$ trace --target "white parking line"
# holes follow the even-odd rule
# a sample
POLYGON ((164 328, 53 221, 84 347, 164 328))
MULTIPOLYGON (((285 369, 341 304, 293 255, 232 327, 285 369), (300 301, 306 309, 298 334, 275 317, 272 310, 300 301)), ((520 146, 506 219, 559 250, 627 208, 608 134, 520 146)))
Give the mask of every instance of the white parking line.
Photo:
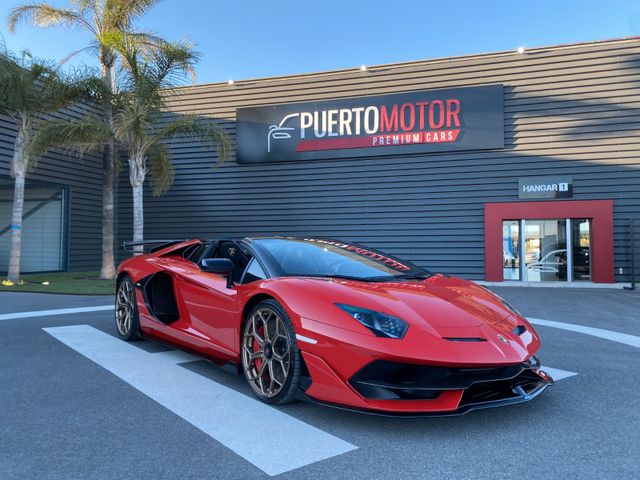
POLYGON ((0 314, 0 321, 5 320, 10 320, 24 318, 39 317, 59 315, 91 312, 113 310, 115 305, 104 305, 102 306, 96 306, 84 307, 70 308, 46 310, 19 312, 4 314, 0 314))
POLYGON ((183 351, 175 350, 169 350, 167 351, 157 352, 153 354, 155 358, 162 358, 167 361, 177 364, 191 362, 195 361, 202 360, 202 358, 192 354, 183 351))
POLYGON ((276 475, 353 450, 358 447, 284 413, 261 402, 177 365, 178 362, 188 361, 188 357, 177 352, 149 353, 87 325, 43 328, 47 333, 112 373, 210 436, 269 475, 276 475))
POLYGON ((528 318, 529 322, 536 325, 551 327, 585 334, 624 344, 638 348, 640 348, 640 337, 608 330, 580 325, 534 318, 528 318))
POLYGON ((578 375, 578 373, 559 369, 545 366, 541 366, 541 370, 549 374, 554 380, 554 381, 558 381, 578 375))

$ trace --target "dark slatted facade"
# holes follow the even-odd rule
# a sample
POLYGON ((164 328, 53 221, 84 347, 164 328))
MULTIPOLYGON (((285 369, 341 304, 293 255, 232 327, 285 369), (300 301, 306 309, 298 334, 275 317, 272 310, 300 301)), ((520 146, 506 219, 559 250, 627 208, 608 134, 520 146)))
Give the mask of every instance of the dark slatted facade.
MULTIPOLYGON (((65 269, 80 271, 94 271, 100 269, 101 233, 102 160, 96 156, 89 156, 79 159, 59 151, 48 154, 40 160, 36 169, 27 174, 27 191, 33 185, 42 182, 48 186, 65 188, 68 216, 66 223, 65 251, 63 262, 65 269)), ((0 183, 7 189, 11 189, 12 181, 9 175, 16 132, 15 125, 8 119, 0 115, 0 183)), ((78 107, 69 113, 79 116, 85 107, 78 107)), ((0 230, 8 226, 0 224, 0 230)), ((27 256, 29 251, 22 254, 27 256)))
MULTIPOLYGON (((613 200, 614 212, 615 281, 629 282, 628 222, 640 214, 640 39, 629 39, 527 50, 525 54, 510 52, 378 66, 363 72, 358 69, 189 87, 180 90, 171 102, 175 113, 196 112, 213 119, 235 139, 237 108, 338 99, 431 89, 504 84, 505 147, 501 149, 410 155, 391 155, 350 159, 239 165, 233 156, 221 167, 215 168, 216 154, 211 149, 183 142, 172 144, 177 175, 172 189, 160 198, 145 196, 145 238, 242 236, 280 234, 326 236, 356 241, 405 257, 428 268, 478 280, 485 279, 484 205, 493 202, 518 202, 518 177, 565 175, 573 177, 573 200, 613 200)), ((60 153, 47 156, 29 178, 70 186, 69 267, 74 270, 91 270, 99 267, 100 243, 101 163, 96 156, 80 162, 60 153)), ((118 197, 118 241, 131 238, 131 196, 124 166, 118 197)), ((0 179, 7 181, 15 131, 7 120, 0 118, 0 179)))
MULTIPOLYGON (((359 69, 238 82, 234 85, 212 84, 184 88, 172 104, 176 112, 197 112, 217 120, 234 138, 236 109, 242 107, 323 100, 430 89, 497 84, 504 84, 505 148, 494 150, 253 165, 237 165, 233 158, 220 168, 212 168, 217 156, 208 149, 180 142, 173 145, 176 173, 174 187, 161 198, 146 197, 146 237, 227 236, 283 234, 328 236, 360 242, 402 256, 428 268, 474 279, 484 279, 484 203, 518 201, 518 177, 554 174, 573 176, 573 200, 613 199, 616 281, 628 281, 628 218, 640 215, 640 40, 634 39, 528 50, 524 56, 513 52, 379 66, 362 73, 359 69)), ((120 238, 129 238, 131 209, 126 181, 121 184, 120 238)))

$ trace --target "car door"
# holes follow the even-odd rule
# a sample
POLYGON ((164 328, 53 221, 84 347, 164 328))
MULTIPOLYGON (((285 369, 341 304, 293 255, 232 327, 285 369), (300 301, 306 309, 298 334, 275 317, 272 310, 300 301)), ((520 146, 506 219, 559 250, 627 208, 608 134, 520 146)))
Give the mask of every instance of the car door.
POLYGON ((174 268, 176 288, 182 308, 186 313, 187 324, 182 324, 185 332, 198 336, 214 344, 226 354, 237 354, 236 339, 241 315, 239 311, 237 291, 235 287, 227 288, 227 278, 221 275, 202 271, 194 262, 184 260, 179 268, 174 268))

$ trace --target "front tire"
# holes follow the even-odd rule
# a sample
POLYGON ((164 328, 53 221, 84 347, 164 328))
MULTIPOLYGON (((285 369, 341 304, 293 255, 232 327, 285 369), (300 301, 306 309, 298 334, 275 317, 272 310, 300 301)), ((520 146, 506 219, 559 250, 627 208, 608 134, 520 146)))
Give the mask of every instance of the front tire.
POLYGON ((139 320, 136 296, 134 283, 127 274, 119 282, 116 289, 115 312, 115 318, 116 330, 120 338, 126 341, 132 341, 139 338, 139 320))
POLYGON ((298 349, 293 325, 285 310, 277 301, 270 299, 261 302, 253 309, 246 319, 243 330, 241 345, 242 364, 245 377, 255 395, 261 400, 270 404, 283 404, 293 401, 300 384, 301 362, 300 353, 298 349))

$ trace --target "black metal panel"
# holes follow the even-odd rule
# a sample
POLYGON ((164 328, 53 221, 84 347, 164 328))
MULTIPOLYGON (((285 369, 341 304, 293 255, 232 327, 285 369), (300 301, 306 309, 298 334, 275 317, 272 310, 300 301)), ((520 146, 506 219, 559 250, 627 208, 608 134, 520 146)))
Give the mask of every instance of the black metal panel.
MULTIPOLYGON (((235 138, 236 108, 342 99, 442 88, 504 84, 505 148, 495 150, 367 157, 239 166, 232 157, 221 167, 214 167, 216 152, 186 141, 171 144, 177 174, 173 188, 162 198, 145 197, 146 234, 150 237, 183 236, 219 237, 266 234, 319 235, 360 242, 407 259, 427 268, 479 280, 484 279, 484 203, 518 201, 518 177, 561 175, 573 178, 573 200, 614 199, 614 216, 616 281, 629 281, 628 219, 640 212, 640 131, 640 95, 637 80, 640 76, 640 40, 630 40, 531 50, 525 55, 510 54, 486 55, 392 65, 362 73, 353 70, 224 84, 201 85, 184 89, 172 105, 175 112, 203 111, 235 138)), ((119 231, 120 239, 131 239, 130 187, 124 175, 120 186, 119 231)))
MULTIPOLYGON (((101 259, 101 231, 102 159, 96 155, 88 155, 83 158, 77 158, 59 151, 49 153, 39 161, 37 168, 27 175, 28 181, 40 181, 67 188, 68 196, 68 269, 78 271, 94 271, 100 269, 101 259)), ((15 126, 7 119, 0 115, 0 177, 10 181, 9 172, 16 132, 15 126)), ((68 113, 77 116, 80 110, 76 108, 68 113)))

